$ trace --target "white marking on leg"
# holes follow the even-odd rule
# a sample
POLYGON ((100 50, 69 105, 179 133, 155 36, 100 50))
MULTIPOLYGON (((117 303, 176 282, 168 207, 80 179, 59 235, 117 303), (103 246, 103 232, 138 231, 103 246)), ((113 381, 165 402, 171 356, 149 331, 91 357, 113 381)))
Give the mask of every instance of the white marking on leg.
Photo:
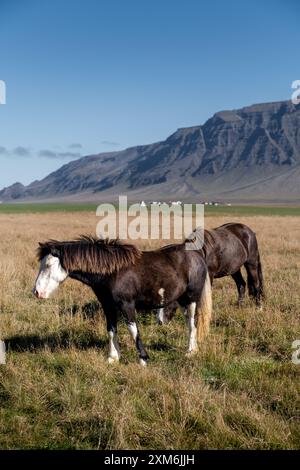
POLYGON ((158 308, 157 317, 157 321, 159 324, 164 323, 164 308, 160 308, 159 310, 158 308))
POLYGON ((128 329, 134 341, 136 341, 136 339, 138 335, 138 333, 137 326, 135 322, 132 322, 128 323, 128 329))
POLYGON ((117 337, 116 333, 112 330, 111 329, 108 333, 109 337, 109 352, 108 363, 118 362, 119 360, 120 355, 117 337))
MULTIPOLYGON (((160 323, 164 323, 164 308, 159 308, 157 314, 157 322, 160 323)), ((161 299, 160 302, 162 305, 164 302, 164 294, 165 290, 164 288, 160 288, 158 291, 158 293, 161 299)))
MULTIPOLYGON (((135 343, 138 336, 138 331, 137 326, 135 322, 131 322, 127 324, 128 328, 128 329, 135 343)), ((147 361, 144 359, 140 357, 139 361, 140 363, 140 365, 145 366, 147 365, 147 361)), ((140 354, 140 351, 139 352, 140 354)))
POLYGON ((191 353, 195 352, 198 348, 197 341, 197 329, 195 325, 196 302, 193 302, 188 306, 187 311, 188 320, 189 334, 189 345, 188 352, 191 353))

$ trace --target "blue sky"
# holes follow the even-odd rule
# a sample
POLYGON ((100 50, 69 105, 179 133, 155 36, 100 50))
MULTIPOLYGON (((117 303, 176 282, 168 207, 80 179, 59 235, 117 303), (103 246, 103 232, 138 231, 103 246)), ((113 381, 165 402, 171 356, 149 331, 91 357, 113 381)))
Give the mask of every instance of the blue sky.
POLYGON ((25 0, 0 0, 0 79, 5 81, 7 89, 6 104, 0 106, 0 188, 16 181, 27 183, 44 176, 80 155, 118 150, 138 144, 145 144, 164 139, 179 127, 201 124, 214 113, 222 109, 231 109, 258 102, 277 101, 291 98, 291 82, 300 78, 299 55, 300 33, 299 20, 300 6, 297 0, 208 1, 192 0, 25 0))

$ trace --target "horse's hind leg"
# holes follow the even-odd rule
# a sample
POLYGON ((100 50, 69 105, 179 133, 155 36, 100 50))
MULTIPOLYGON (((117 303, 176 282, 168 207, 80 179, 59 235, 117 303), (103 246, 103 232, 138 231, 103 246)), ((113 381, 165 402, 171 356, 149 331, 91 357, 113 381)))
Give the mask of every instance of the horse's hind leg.
POLYGON ((262 291, 260 278, 259 273, 259 263, 257 262, 247 262, 246 261, 245 266, 247 273, 247 280, 249 296, 253 298, 255 301, 257 306, 261 308, 262 291))
POLYGON ((202 287, 201 295, 197 302, 193 302, 187 306, 187 320, 189 328, 189 343, 188 354, 192 354, 198 350, 198 344, 202 342, 204 338, 208 335, 209 331, 211 318, 212 314, 212 307, 211 284, 210 278, 208 273, 206 272, 205 282, 202 287))
POLYGON ((240 306, 243 304, 245 292, 246 282, 245 282, 241 273, 241 270, 238 270, 237 272, 232 275, 232 277, 234 280, 236 284, 238 292, 238 305, 240 306))
POLYGON ((187 306, 186 313, 186 318, 188 326, 189 334, 189 336, 188 355, 192 354, 198 350, 197 337, 196 315, 196 302, 193 302, 187 306))
POLYGON ((122 312, 125 316, 126 321, 128 329, 134 341, 138 352, 141 365, 146 366, 148 361, 149 357, 145 349, 141 339, 137 325, 136 318, 136 314, 134 306, 130 304, 122 305, 122 312))

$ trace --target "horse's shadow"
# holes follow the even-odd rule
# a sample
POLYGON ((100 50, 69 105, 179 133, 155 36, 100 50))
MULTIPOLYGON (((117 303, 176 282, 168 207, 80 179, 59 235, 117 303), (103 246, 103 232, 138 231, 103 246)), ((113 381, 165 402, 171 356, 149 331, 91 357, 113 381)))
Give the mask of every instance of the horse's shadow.
POLYGON ((45 335, 16 335, 5 339, 6 347, 8 351, 25 352, 35 352, 47 349, 53 352, 57 350, 74 348, 82 350, 86 350, 92 348, 103 349, 107 347, 107 340, 91 334, 84 336, 74 336, 74 331, 64 330, 57 333, 53 333, 45 335))
MULTIPOLYGON (((100 338, 89 334, 86 338, 79 337, 75 339, 72 331, 65 330, 59 333, 55 333, 44 335, 16 335, 5 339, 5 343, 7 351, 12 351, 21 353, 24 352, 31 352, 33 353, 45 350, 53 352, 73 348, 81 350, 96 349, 106 350, 108 346, 108 342, 107 338, 100 338)), ((146 346, 153 351, 168 351, 173 348, 169 343, 165 343, 152 341, 146 346)))
MULTIPOLYGON (((78 333, 71 329, 66 329, 43 335, 39 334, 15 335, 5 339, 5 342, 7 350, 19 352, 36 352, 46 349, 52 351, 74 348, 82 350, 86 350, 91 348, 104 349, 107 345, 107 338, 101 338, 90 331, 87 331, 86 334, 78 333)), ((74 316, 82 314, 85 320, 94 320, 101 316, 101 309, 98 302, 89 302, 81 306, 74 304, 69 308, 61 307, 59 311, 59 315, 70 315, 74 316)))
POLYGON ((153 341, 149 343, 148 346, 149 349, 155 351, 170 351, 172 348, 172 346, 169 342, 163 343, 160 341, 154 342, 156 341, 153 341))
MULTIPOLYGON (((108 340, 106 336, 102 338, 88 330, 85 334, 81 332, 80 334, 71 329, 66 329, 44 335, 38 334, 15 335, 5 339, 5 343, 7 351, 22 352, 36 352, 44 350, 48 350, 52 352, 73 348, 81 350, 85 350, 94 348, 99 349, 107 349, 108 345, 108 340)), ((68 315, 73 316, 82 315, 84 320, 93 321, 103 318, 103 314, 100 304, 96 301, 86 303, 82 306, 75 304, 67 308, 63 305, 58 312, 60 316, 68 315)), ((151 341, 148 345, 149 349, 155 351, 166 351, 170 349, 170 344, 159 341, 151 341)), ((139 322, 144 326, 150 324, 153 320, 153 312, 145 311, 139 317, 139 322)))

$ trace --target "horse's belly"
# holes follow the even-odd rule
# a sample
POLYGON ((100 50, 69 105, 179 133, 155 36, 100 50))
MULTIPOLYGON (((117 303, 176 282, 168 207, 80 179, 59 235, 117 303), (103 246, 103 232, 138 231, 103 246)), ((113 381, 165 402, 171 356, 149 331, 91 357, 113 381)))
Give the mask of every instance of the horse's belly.
POLYGON ((240 269, 240 266, 233 267, 231 266, 227 266, 229 267, 224 267, 217 272, 214 276, 214 278, 219 278, 234 274, 236 272, 240 269))
POLYGON ((218 260, 215 264, 214 278, 217 278, 226 276, 231 275, 238 271, 241 267, 247 260, 247 254, 244 248, 238 245, 233 247, 232 248, 219 253, 218 260))
POLYGON ((158 287, 152 290, 148 290, 143 292, 140 292, 139 297, 136 302, 136 306, 138 309, 147 310, 162 308, 164 306, 176 300, 184 294, 185 288, 182 286, 174 286, 172 290, 166 286, 162 287, 158 287))

